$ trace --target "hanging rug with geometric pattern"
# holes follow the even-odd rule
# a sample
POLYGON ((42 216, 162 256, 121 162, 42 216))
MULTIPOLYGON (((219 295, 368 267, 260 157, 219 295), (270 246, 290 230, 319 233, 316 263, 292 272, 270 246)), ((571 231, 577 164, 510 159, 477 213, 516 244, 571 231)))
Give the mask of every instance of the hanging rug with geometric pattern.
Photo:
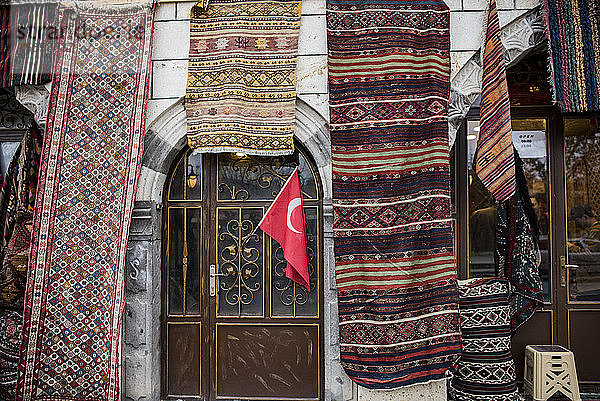
POLYGON ((300 0, 215 0, 198 2, 192 9, 190 17, 190 48, 188 68, 188 78, 185 103, 187 118, 187 134, 189 146, 196 151, 213 153, 224 152, 241 152, 251 155, 273 156, 291 154, 294 150, 293 138, 295 123, 296 81, 296 63, 300 22, 300 0))
POLYGON ((142 156, 148 91, 154 4, 150 1, 131 1, 124 5, 110 5, 75 1, 62 4, 59 10, 61 34, 58 42, 33 221, 33 235, 29 263, 17 388, 17 400, 79 400, 110 401, 119 399, 121 317, 124 305, 123 288, 126 245, 142 156))

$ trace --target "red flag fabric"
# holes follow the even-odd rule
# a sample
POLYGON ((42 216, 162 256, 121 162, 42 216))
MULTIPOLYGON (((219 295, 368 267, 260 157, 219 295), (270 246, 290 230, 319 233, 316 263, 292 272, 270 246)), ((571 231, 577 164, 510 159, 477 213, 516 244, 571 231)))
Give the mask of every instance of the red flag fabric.
POLYGON ((297 283, 304 286, 310 291, 308 254, 307 247, 305 220, 302 195, 297 167, 286 182, 259 224, 260 228, 282 246, 284 255, 287 262, 286 276, 297 283))

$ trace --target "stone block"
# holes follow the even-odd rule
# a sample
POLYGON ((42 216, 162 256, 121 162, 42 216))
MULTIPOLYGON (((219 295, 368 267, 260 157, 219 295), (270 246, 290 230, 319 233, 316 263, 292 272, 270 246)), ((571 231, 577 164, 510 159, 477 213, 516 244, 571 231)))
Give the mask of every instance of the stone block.
POLYGON ((306 94, 302 95, 297 96, 305 102, 324 118, 329 122, 330 121, 329 108, 329 96, 326 94, 306 94))
POLYGON ((152 99, 179 98, 184 96, 187 82, 187 60, 168 60, 164 61, 153 61, 152 82, 152 99))
POLYGON ((327 55, 326 24, 326 20, 324 15, 301 16, 301 23, 299 35, 298 52, 299 55, 327 55))
MULTIPOLYGON (((463 0, 463 10, 487 10, 487 5, 488 7, 489 0, 463 0)), ((497 8, 500 9, 514 9, 514 4, 515 0, 496 0, 497 8)))
POLYGON ((146 127, 150 127, 153 122, 166 110, 174 104, 180 99, 176 98, 169 98, 167 99, 161 99, 149 100, 146 111, 147 115, 146 122, 146 127))
POLYGON ((460 69, 464 67, 467 62, 475 53, 475 51, 452 51, 450 55, 451 61, 451 80, 457 74, 460 69))
POLYGON ((460 0, 445 0, 446 5, 448 6, 451 11, 455 11, 462 10, 462 1, 460 0))
POLYGON ((450 14, 451 46, 451 51, 461 51, 476 50, 481 47, 483 40, 482 31, 483 33, 484 11, 478 12, 454 12, 450 14))
POLYGON ((304 94, 327 94, 327 55, 322 55, 320 56, 298 56, 297 67, 297 92, 299 95, 304 94))
POLYGON ((409 401, 427 401, 431 400, 440 401, 445 401, 447 398, 446 384, 445 380, 436 381, 424 384, 419 384, 400 389, 387 391, 381 390, 370 390, 363 387, 358 387, 358 401, 394 401, 398 400, 409 401))
POLYGON ((155 22, 160 21, 170 20, 174 20, 175 16, 176 4, 174 3, 161 3, 157 5, 155 13, 155 22))
POLYGON ((147 380, 148 358, 147 353, 143 352, 130 352, 126 354, 124 366, 125 370, 124 385, 125 400, 128 401, 150 400, 151 389, 147 380))
POLYGON ((511 10, 509 11, 499 11, 498 14, 499 19, 500 27, 504 27, 505 26, 527 12, 527 10, 511 10))
POLYGON ((515 8, 518 9, 532 9, 542 4, 542 0, 516 0, 515 3, 515 8))
POLYGON ((326 0, 302 0, 301 9, 301 15, 326 15, 326 0))
POLYGON ((125 331, 124 332, 125 343, 135 348, 139 348, 140 346, 148 344, 147 322, 146 318, 148 314, 147 305, 136 297, 131 296, 126 301, 124 312, 125 331))
POLYGON ((186 2, 181 2, 177 3, 176 14, 176 18, 179 20, 188 20, 190 19, 190 15, 191 9, 196 3, 195 1, 190 1, 186 2))
POLYGON ((188 60, 190 34, 189 21, 157 21, 154 25, 153 49, 152 58, 154 60, 183 59, 188 60))

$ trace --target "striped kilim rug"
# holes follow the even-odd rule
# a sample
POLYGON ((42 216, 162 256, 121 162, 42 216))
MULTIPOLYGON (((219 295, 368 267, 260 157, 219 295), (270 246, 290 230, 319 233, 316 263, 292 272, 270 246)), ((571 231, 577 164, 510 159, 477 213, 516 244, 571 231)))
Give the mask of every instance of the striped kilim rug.
POLYGON ((459 285, 461 326, 463 349, 461 357, 457 364, 455 373, 450 383, 449 391, 455 401, 516 401, 520 399, 517 395, 515 364, 511 352, 511 345, 510 310, 508 297, 509 291, 509 285, 507 280, 503 278, 488 278, 461 281, 459 285))
POLYGON ((449 12, 443 0, 376 0, 365 2, 353 0, 327 0, 327 11, 334 204, 335 256, 339 310, 341 361, 348 375, 360 385, 370 388, 393 388, 442 378, 460 351, 457 302, 458 302, 449 190, 449 159, 447 113, 449 90, 449 12))
POLYGON ((141 160, 149 79, 153 10, 152 1, 132 1, 124 6, 80 2, 69 3, 59 11, 63 34, 58 44, 33 221, 33 233, 26 292, 16 400, 74 401, 79 400, 110 401, 119 399, 121 317, 124 304, 123 289, 126 246, 141 160))
POLYGON ((552 82, 555 99, 564 112, 587 112, 600 111, 600 2, 596 0, 544 0, 546 28, 551 58, 552 82))
POLYGON ((485 48, 483 58, 483 75, 480 117, 480 130, 475 161, 475 171, 482 182, 498 202, 506 200, 515 193, 515 177, 510 106, 502 41, 501 43, 499 20, 495 0, 489 0, 488 20, 485 39, 485 48))
POLYGON ((294 153, 293 140, 295 117, 296 62, 300 21, 300 0, 212 0, 198 3, 191 11, 191 32, 186 101, 188 143, 191 148, 204 152, 241 152, 253 155, 281 155, 294 153))

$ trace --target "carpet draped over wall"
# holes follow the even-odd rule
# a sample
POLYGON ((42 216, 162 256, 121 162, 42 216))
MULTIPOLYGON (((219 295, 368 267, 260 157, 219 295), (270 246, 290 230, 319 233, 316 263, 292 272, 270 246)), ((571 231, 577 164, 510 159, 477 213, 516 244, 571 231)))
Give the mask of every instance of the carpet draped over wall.
POLYGON ((203 152, 240 152, 251 155, 282 155, 294 153, 293 139, 295 122, 296 66, 301 2, 297 0, 212 0, 200 2, 192 8, 190 26, 190 47, 186 96, 187 129, 188 143, 191 148, 203 152))
POLYGON ((121 316, 124 304, 123 293, 125 253, 138 176, 141 163, 149 81, 153 12, 152 1, 132 1, 125 5, 99 5, 83 2, 65 2, 59 9, 60 23, 64 33, 58 42, 33 221, 33 232, 26 293, 16 397, 21 400, 119 400, 121 316))
POLYGON ((460 352, 457 285, 449 186, 448 110, 450 63, 449 11, 443 0, 403 0, 358 2, 354 0, 327 0, 327 13, 331 128, 336 276, 338 297, 341 362, 350 379, 367 388, 394 388, 444 378, 446 372, 460 352))

